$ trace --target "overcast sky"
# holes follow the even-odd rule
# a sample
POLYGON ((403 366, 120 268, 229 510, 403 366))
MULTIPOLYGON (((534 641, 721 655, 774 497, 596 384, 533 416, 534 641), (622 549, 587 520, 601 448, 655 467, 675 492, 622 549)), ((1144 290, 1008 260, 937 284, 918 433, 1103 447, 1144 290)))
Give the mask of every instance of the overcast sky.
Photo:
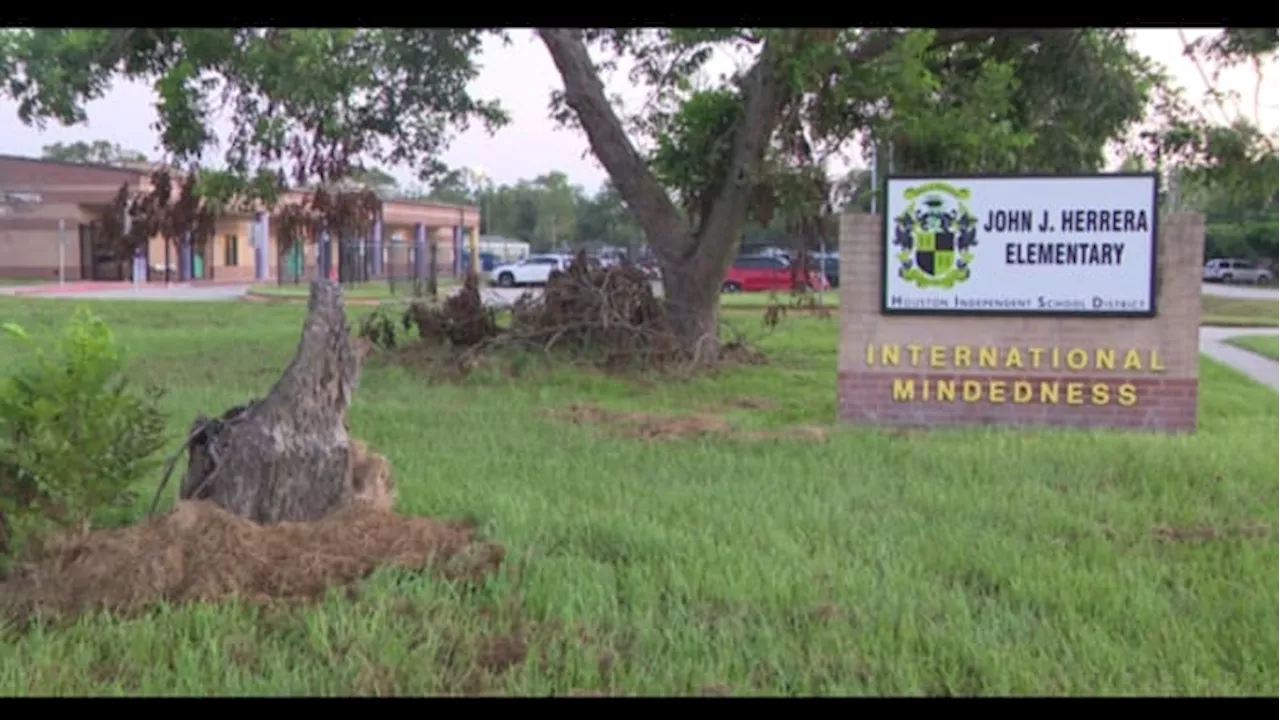
MULTIPOLYGON (((444 158, 451 166, 476 168, 497 183, 509 183, 559 169, 567 174, 572 182, 594 190, 606 175, 590 154, 585 137, 576 130, 560 130, 548 115, 550 91, 561 87, 561 80, 545 48, 526 29, 513 31, 514 44, 505 47, 496 41, 487 42, 481 59, 482 69, 472 88, 477 97, 500 99, 513 121, 491 137, 480 128, 473 128, 457 138, 444 158)), ((89 141, 103 139, 157 156, 157 135, 150 127, 155 120, 154 95, 146 84, 120 82, 103 98, 88 105, 88 123, 68 128, 52 123, 43 133, 18 121, 14 102, 0 98, 0 154, 40 156, 42 146, 57 142, 89 141)), ((1137 49, 1167 66, 1196 99, 1206 88, 1193 63, 1181 55, 1182 43, 1175 29, 1135 30, 1137 49)), ((1257 77, 1252 68, 1242 67, 1223 75, 1219 89, 1234 91, 1243 97, 1239 110, 1228 102, 1228 112, 1255 118, 1254 100, 1257 77)), ((1268 131, 1274 134, 1277 128, 1277 94, 1275 63, 1266 69, 1257 117, 1268 131)), ((608 90, 621 96, 630 107, 642 101, 645 88, 632 87, 621 73, 608 81, 608 90)), ((731 68, 734 60, 722 56, 713 71, 718 72, 731 68)), ((404 182, 411 180, 411 173, 402 167, 390 169, 404 182)), ((1207 30, 1187 30, 1188 39, 1205 34, 1207 30)), ((1222 116, 1212 107, 1211 117, 1222 116)))

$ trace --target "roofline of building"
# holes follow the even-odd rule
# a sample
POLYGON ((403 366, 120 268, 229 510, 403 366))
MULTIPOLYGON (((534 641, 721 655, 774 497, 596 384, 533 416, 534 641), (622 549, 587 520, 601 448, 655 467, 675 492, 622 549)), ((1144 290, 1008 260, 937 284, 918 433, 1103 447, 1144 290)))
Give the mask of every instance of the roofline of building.
POLYGON ((0 160, 8 160, 78 168, 86 168, 129 173, 139 176, 147 175, 147 171, 122 165, 115 165, 99 163, 83 163, 0 153, 0 160))
MULTIPOLYGON (((52 165, 77 168, 86 168, 128 173, 140 178, 149 176, 154 169, 148 170, 122 165, 114 165, 98 163, 83 163, 0 153, 0 160, 8 160, 52 165)), ((383 203, 416 206, 479 211, 479 205, 464 205, 416 199, 397 198, 390 200, 383 199, 383 203)), ((314 188, 288 188, 283 193, 296 193, 304 196, 314 192, 314 188)), ((156 166, 162 165, 157 162, 156 166)))

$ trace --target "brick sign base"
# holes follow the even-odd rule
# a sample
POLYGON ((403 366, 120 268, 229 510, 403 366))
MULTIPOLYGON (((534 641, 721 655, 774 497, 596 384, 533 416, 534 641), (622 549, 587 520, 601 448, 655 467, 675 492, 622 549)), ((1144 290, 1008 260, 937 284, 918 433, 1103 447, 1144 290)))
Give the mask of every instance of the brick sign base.
POLYGON ((1157 261, 1157 316, 1150 318, 910 316, 881 314, 881 296, 884 245, 880 218, 869 215, 846 215, 841 221, 841 341, 838 389, 840 418, 848 423, 890 426, 1005 425, 1009 426, 1136 429, 1173 433, 1193 432, 1197 426, 1201 270, 1204 235, 1203 216, 1179 213, 1161 219, 1157 261))
POLYGON ((983 424, 1082 428, 1097 427, 1156 430, 1174 433, 1195 431, 1197 415, 1198 379, 1135 378, 1117 382, 1117 378, 1093 376, 1041 376, 1018 374, 980 375, 974 374, 908 375, 873 372, 847 372, 839 375, 840 415, 846 422, 900 427, 983 424), (915 396, 909 401, 894 397, 893 380, 910 379, 915 381, 915 396), (982 389, 982 400, 964 402, 964 381, 976 382, 982 389), (1135 403, 1128 407, 1115 400, 1124 384, 1132 387, 1135 403), (954 386, 954 399, 936 399, 938 384, 954 386), (1107 387, 1109 403, 1097 404, 1093 395, 1094 386, 1107 387), (1057 398, 1041 398, 1041 386, 1057 387, 1057 398), (992 402, 989 391, 993 383, 1003 391, 1002 401, 992 402), (1016 390, 1031 386, 1028 399, 1013 397, 1016 390), (924 382, 928 383, 934 397, 922 399, 924 382), (1072 389, 1079 389, 1079 405, 1073 403, 1072 389))

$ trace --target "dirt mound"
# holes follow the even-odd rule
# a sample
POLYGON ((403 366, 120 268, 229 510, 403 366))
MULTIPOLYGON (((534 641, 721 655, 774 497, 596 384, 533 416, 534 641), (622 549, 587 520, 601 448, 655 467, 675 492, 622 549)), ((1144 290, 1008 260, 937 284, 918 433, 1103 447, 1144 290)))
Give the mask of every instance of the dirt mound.
POLYGON ((262 526, 235 516, 208 502, 179 502, 169 514, 142 525, 66 536, 49 541, 0 588, 0 613, 12 617, 32 614, 72 615, 100 609, 126 614, 163 602, 174 603, 223 600, 233 597, 256 603, 321 599, 329 588, 352 584, 382 567, 437 571, 449 580, 479 580, 497 569, 505 556, 502 546, 476 541, 473 526, 424 518, 403 517, 390 511, 396 493, 387 460, 356 442, 353 463, 354 501, 319 521, 262 526))
POLYGON ((668 440, 701 435, 729 433, 732 429, 728 422, 721 418, 709 415, 667 416, 636 412, 621 412, 583 405, 575 405, 562 410, 552 411, 552 416, 575 424, 610 425, 620 434, 645 440, 668 440))
POLYGON ((351 439, 352 492, 351 501, 377 510, 391 512, 396 498, 396 489, 390 465, 384 456, 370 451, 362 441, 351 439))
POLYGON ((607 426, 617 435, 652 441, 666 441, 684 438, 713 435, 749 441, 780 439, 812 441, 825 441, 829 435, 827 429, 816 426, 801 426, 774 431, 746 431, 735 428, 722 417, 710 414, 676 415, 662 415, 639 412, 621 412, 585 405, 573 405, 566 408, 549 411, 549 415, 560 420, 577 424, 607 426))

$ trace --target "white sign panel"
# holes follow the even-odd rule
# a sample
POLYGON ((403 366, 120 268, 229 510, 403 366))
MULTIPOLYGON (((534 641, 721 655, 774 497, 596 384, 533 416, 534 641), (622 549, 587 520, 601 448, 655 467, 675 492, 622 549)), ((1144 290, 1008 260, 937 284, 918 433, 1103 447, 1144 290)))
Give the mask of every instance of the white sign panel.
POLYGON ((1157 177, 1145 175, 889 178, 886 184, 884 313, 953 314, 1152 316, 1155 312, 1154 288, 1157 226, 1157 177))

